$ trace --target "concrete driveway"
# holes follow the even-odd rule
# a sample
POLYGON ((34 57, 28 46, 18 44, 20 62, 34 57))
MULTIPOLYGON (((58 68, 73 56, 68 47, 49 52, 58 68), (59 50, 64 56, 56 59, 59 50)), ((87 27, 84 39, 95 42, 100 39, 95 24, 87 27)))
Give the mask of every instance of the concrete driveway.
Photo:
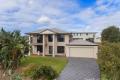
POLYGON ((100 80, 99 77, 100 77, 99 74, 99 68, 97 64, 95 59, 89 58, 69 58, 68 64, 66 66, 62 72, 57 80, 100 80))

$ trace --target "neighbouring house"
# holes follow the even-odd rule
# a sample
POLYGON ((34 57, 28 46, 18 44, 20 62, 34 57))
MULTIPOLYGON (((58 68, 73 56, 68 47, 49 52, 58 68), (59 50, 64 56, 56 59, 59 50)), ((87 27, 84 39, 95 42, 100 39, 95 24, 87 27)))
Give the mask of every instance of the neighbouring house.
POLYGON ((82 40, 86 40, 91 42, 95 42, 95 38, 96 32, 71 32, 72 36, 72 38, 76 40, 77 39, 82 40))
POLYGON ((101 37, 96 37, 95 39, 95 43, 101 43, 101 37))
POLYGON ((49 28, 47 29, 43 29, 32 32, 27 33, 29 36, 29 43, 32 47, 32 52, 30 53, 29 51, 29 55, 31 55, 32 54, 45 56, 46 55, 52 55, 54 57, 60 55, 58 56, 74 57, 82 57, 93 58, 97 58, 98 46, 97 44, 93 43, 95 38, 95 34, 97 33, 92 32, 78 33, 85 36, 82 36, 82 40, 81 37, 77 38, 75 37, 76 35, 75 33, 67 32, 60 29, 54 28, 49 29, 49 28), (91 40, 93 41, 91 42, 89 41, 88 38, 91 40))

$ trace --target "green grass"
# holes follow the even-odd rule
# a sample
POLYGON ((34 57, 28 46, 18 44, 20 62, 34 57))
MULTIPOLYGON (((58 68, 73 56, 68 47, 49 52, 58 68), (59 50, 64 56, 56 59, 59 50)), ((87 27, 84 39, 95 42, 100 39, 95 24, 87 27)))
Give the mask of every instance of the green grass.
POLYGON ((30 64, 44 65, 45 65, 53 67, 53 69, 55 69, 59 74, 61 72, 67 63, 67 58, 63 57, 54 57, 56 58, 50 57, 44 57, 36 56, 32 56, 30 57, 25 57, 27 58, 23 60, 22 63, 22 67, 25 67, 30 64))

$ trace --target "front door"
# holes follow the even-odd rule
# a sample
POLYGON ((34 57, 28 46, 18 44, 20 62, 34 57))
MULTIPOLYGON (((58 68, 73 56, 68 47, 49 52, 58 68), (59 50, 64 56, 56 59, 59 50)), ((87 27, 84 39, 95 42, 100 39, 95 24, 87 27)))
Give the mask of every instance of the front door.
POLYGON ((52 54, 53 52, 53 46, 49 46, 49 54, 52 54))

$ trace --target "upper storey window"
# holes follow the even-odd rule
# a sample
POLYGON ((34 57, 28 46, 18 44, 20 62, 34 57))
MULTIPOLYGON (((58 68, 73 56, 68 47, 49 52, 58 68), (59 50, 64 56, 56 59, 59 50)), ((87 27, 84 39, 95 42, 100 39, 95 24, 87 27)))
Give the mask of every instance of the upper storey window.
POLYGON ((51 42, 53 41, 53 35, 48 35, 48 41, 51 42))
POLYGON ((60 42, 64 42, 64 35, 60 34, 58 35, 57 36, 57 41, 60 42))
POLYGON ((37 43, 42 43, 43 41, 43 36, 41 35, 37 35, 37 43))

